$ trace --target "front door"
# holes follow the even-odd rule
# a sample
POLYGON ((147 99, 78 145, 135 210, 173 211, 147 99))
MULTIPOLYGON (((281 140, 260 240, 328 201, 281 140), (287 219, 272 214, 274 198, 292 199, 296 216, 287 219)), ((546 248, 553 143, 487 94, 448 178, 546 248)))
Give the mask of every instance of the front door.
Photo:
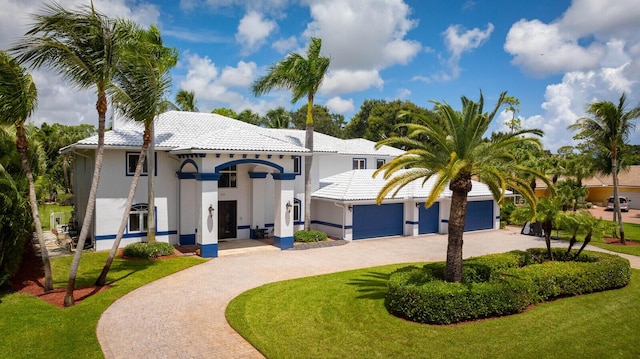
POLYGON ((237 201, 219 201, 218 204, 218 239, 237 238, 237 227, 236 223, 237 207, 237 201))

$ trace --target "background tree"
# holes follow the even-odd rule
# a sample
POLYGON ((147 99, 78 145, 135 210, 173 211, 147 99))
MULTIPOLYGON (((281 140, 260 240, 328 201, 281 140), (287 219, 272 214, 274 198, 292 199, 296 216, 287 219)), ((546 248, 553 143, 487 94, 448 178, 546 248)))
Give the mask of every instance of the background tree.
MULTIPOLYGON (((287 111, 284 107, 279 107, 274 109, 268 110, 263 120, 263 124, 268 128, 276 128, 287 129, 293 127, 293 121, 291 112, 287 111)), ((314 113, 314 122, 317 123, 317 118, 314 113)))
POLYGON ((38 239, 45 278, 44 288, 45 292, 51 291, 53 287, 52 275, 49 256, 42 229, 35 189, 35 183, 28 155, 28 140, 25 128, 25 122, 35 110, 37 103, 37 90, 32 78, 19 63, 4 51, 0 51, 0 120, 2 124, 15 126, 16 134, 16 147, 20 157, 21 165, 28 182, 28 195, 35 232, 38 239))
POLYGON ((505 96, 504 102, 507 106, 504 110, 512 113, 512 117, 511 120, 505 121, 505 125, 509 126, 510 133, 521 130, 522 126, 521 125, 521 120, 515 116, 519 113, 520 103, 519 99, 512 96, 505 96))
POLYGON ((249 109, 246 109, 242 111, 237 115, 237 119, 241 121, 255 125, 261 125, 264 121, 264 119, 257 113, 256 113, 249 109))
MULTIPOLYGON (((314 98, 330 65, 330 58, 320 55, 322 39, 312 37, 307 52, 307 59, 296 53, 291 53, 281 61, 271 66, 266 74, 255 81, 252 86, 252 92, 256 97, 276 89, 287 89, 292 91, 292 97, 291 104, 295 103, 305 96, 307 97, 307 117, 305 125, 305 147, 313 153, 313 141, 314 123, 313 112, 314 98)), ((304 230, 310 230, 311 214, 311 176, 312 156, 305 156, 305 183, 304 230)))
MULTIPOLYGON (((328 107, 316 104, 313 107, 314 131, 320 133, 340 138, 344 138, 343 129, 345 124, 343 115, 330 113, 328 107)), ((296 129, 303 129, 306 127, 307 105, 304 105, 296 111, 290 114, 293 125, 296 129)))
POLYGON ((180 111, 199 112, 199 110, 197 107, 197 101, 195 97, 195 92, 193 91, 179 90, 176 95, 175 102, 180 111))
POLYGON ((54 70, 73 85, 83 89, 95 87, 97 94, 96 108, 98 113, 98 144, 95 157, 93 177, 83 221, 78 239, 77 250, 71 265, 64 304, 69 307, 75 304, 73 293, 82 250, 88 235, 95 207, 96 196, 101 172, 104 148, 104 135, 106 115, 108 106, 107 91, 112 85, 112 80, 121 56, 122 46, 130 35, 118 22, 98 12, 91 6, 80 7, 78 11, 69 11, 54 3, 45 6, 40 13, 33 15, 33 25, 11 50, 19 54, 18 61, 29 62, 34 69, 44 65, 54 70))
MULTIPOLYGON (((150 143, 153 125, 156 116, 164 110, 164 99, 171 86, 171 79, 169 73, 170 68, 177 63, 177 51, 164 47, 158 28, 154 26, 145 31, 130 23, 132 29, 137 35, 125 52, 126 61, 121 64, 115 77, 118 87, 113 88, 113 100, 118 110, 127 117, 144 124, 143 142, 125 206, 124 211, 116 237, 104 267, 95 284, 100 287, 104 285, 113 260, 116 254, 128 222, 131 207, 150 143)), ((149 176, 153 176, 153 171, 149 168, 149 176)), ((153 207, 149 206, 149 212, 153 211, 153 207)))
POLYGON ((237 119, 238 115, 234 110, 228 108, 220 107, 221 108, 217 108, 211 111, 211 113, 218 114, 227 117, 235 119, 237 119))
POLYGON ((345 138, 365 138, 365 134, 367 130, 369 122, 368 121, 372 111, 376 106, 386 104, 386 100, 370 99, 365 99, 362 104, 358 113, 356 113, 345 127, 345 138))
POLYGON ((620 98, 617 106, 613 103, 609 101, 602 101, 594 102, 590 104, 587 111, 592 117, 581 118, 575 123, 568 128, 579 131, 575 138, 590 142, 603 153, 607 154, 610 159, 611 165, 611 172, 613 180, 614 215, 618 218, 621 243, 626 244, 622 219, 619 202, 618 179, 618 174, 619 170, 618 163, 622 157, 620 150, 627 144, 628 138, 635 128, 634 120, 640 117, 640 107, 635 107, 629 110, 626 109, 626 95, 623 93, 620 98))
POLYGON ((462 96, 462 111, 456 111, 449 104, 435 102, 435 116, 420 116, 421 124, 404 124, 408 136, 389 138, 378 142, 377 147, 385 145, 394 145, 408 148, 406 152, 388 162, 375 172, 374 176, 382 172, 387 182, 376 197, 379 205, 389 193, 395 194, 406 185, 416 180, 426 181, 433 177, 437 178, 434 185, 426 200, 426 207, 436 202, 447 186, 452 193, 448 227, 448 241, 445 280, 459 283, 462 279, 462 247, 468 195, 472 188, 472 178, 486 184, 497 201, 502 202, 506 188, 511 187, 532 203, 537 202, 528 182, 514 175, 513 168, 542 177, 541 173, 517 163, 510 149, 518 143, 530 143, 540 146, 539 140, 524 136, 528 134, 542 136, 542 130, 523 130, 501 136, 492 141, 483 138, 499 108, 503 103, 506 93, 501 94, 495 107, 491 113, 484 113, 484 100, 481 92, 478 103, 462 96))

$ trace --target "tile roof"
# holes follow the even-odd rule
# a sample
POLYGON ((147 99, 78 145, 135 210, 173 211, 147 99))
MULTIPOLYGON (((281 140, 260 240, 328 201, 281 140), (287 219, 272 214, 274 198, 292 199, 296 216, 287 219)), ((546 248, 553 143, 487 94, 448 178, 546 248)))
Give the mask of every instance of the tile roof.
MULTIPOLYGON (((620 171, 618 178, 619 185, 625 187, 640 187, 640 165, 634 165, 624 170, 620 171)), ((613 186, 613 177, 610 175, 604 175, 598 174, 594 176, 583 180, 582 182, 585 187, 600 187, 613 186)), ((536 188, 546 188, 546 185, 539 178, 536 182, 536 188)), ((564 180, 563 176, 558 180, 564 180)))
MULTIPOLYGON (((352 170, 322 179, 320 181, 321 188, 312 193, 312 197, 345 201, 368 200, 376 199, 377 195, 387 181, 380 174, 374 178, 373 174, 376 170, 366 170, 352 170)), ((436 175, 427 181, 423 187, 421 179, 417 180, 406 186, 396 194, 395 198, 399 199, 406 198, 425 199, 433 187, 437 178, 436 175)), ((493 196, 487 185, 476 181, 472 181, 472 189, 468 196, 470 197, 485 196, 493 196)), ((439 197, 451 197, 451 192, 447 187, 439 197)), ((385 198, 392 199, 392 193, 389 193, 385 198)))
MULTIPOLYGON (((158 116, 155 123, 156 148, 174 150, 195 150, 290 152, 309 152, 304 146, 305 138, 305 131, 292 129, 274 129, 264 128, 216 114, 173 111, 169 111, 158 116)), ((404 151, 386 145, 376 151, 374 142, 364 139, 355 139, 345 140, 319 133, 314 133, 314 152, 359 155, 397 156, 404 151)), ((128 121, 113 130, 105 132, 105 147, 140 147, 142 142, 143 125, 134 121, 128 121)), ((80 141, 75 145, 92 146, 97 146, 97 135, 80 141)))

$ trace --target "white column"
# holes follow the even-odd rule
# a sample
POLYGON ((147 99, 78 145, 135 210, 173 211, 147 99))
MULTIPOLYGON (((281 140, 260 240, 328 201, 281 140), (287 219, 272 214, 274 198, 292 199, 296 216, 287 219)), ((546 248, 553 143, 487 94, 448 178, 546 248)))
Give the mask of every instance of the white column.
POLYGON ((283 173, 272 173, 275 181, 274 220, 274 245, 284 250, 293 247, 294 238, 293 237, 293 222, 294 184, 295 174, 283 173))
POLYGON ((265 228, 266 221, 265 218, 265 202, 266 180, 267 172, 250 172, 249 175, 252 182, 252 203, 251 201, 252 211, 251 229, 252 231, 257 228, 265 228))
POLYGON ((404 221, 404 236, 417 236, 419 233, 419 213, 420 207, 424 207, 424 202, 419 203, 411 201, 404 202, 404 212, 405 216, 404 221))
POLYGON ((213 180, 204 174, 198 181, 198 204, 196 208, 198 208, 198 229, 196 238, 201 250, 201 256, 210 258, 218 256, 218 222, 217 218, 218 204, 218 184, 217 180, 213 180))

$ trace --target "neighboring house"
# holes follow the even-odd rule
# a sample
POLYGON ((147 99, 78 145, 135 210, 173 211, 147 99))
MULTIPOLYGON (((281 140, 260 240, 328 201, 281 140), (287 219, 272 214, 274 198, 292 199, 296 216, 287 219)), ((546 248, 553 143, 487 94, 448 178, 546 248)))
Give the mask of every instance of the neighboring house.
MULTIPOLYGON (((293 246, 293 232, 304 227, 304 160, 312 154, 304 147, 305 130, 267 129, 215 114, 170 111, 159 116, 155 124, 155 207, 157 240, 177 244, 198 244, 203 257, 218 257, 218 241, 253 237, 258 229, 274 237, 274 244, 284 250, 293 246)), ((374 170, 403 152, 387 145, 375 150, 375 143, 364 139, 344 140, 315 132, 312 168, 312 228, 327 232, 330 236, 347 240, 396 235, 415 235, 425 233, 446 233, 451 194, 445 192, 439 201, 429 209, 424 209, 424 201, 429 191, 431 182, 427 182, 423 188, 420 181, 408 186, 393 199, 386 199, 381 206, 375 205, 375 197, 384 183, 382 176, 371 178, 374 170)), ((97 251, 111 248, 120 222, 142 141, 143 126, 133 121, 105 133, 105 148, 102 172, 91 231, 97 251)), ((82 223, 90 186, 97 140, 95 135, 63 149, 76 154, 74 178, 77 220, 82 223)), ((485 185, 474 181, 469 203, 466 230, 475 230, 499 228, 499 208, 485 185)), ((147 197, 147 181, 140 180, 127 227, 121 246, 146 239, 147 197)))
MULTIPOLYGON (((618 174, 619 192, 619 196, 624 197, 630 200, 629 207, 633 209, 640 209, 640 165, 630 166, 618 174)), ((613 178, 610 174, 605 176, 598 174, 592 177, 582 180, 582 184, 589 190, 585 200, 597 206, 606 207, 608 198, 613 196, 613 178)), ((536 196, 540 197, 549 195, 546 185, 539 179, 536 183, 536 196)), ((561 177, 560 181, 565 179, 561 177)))

